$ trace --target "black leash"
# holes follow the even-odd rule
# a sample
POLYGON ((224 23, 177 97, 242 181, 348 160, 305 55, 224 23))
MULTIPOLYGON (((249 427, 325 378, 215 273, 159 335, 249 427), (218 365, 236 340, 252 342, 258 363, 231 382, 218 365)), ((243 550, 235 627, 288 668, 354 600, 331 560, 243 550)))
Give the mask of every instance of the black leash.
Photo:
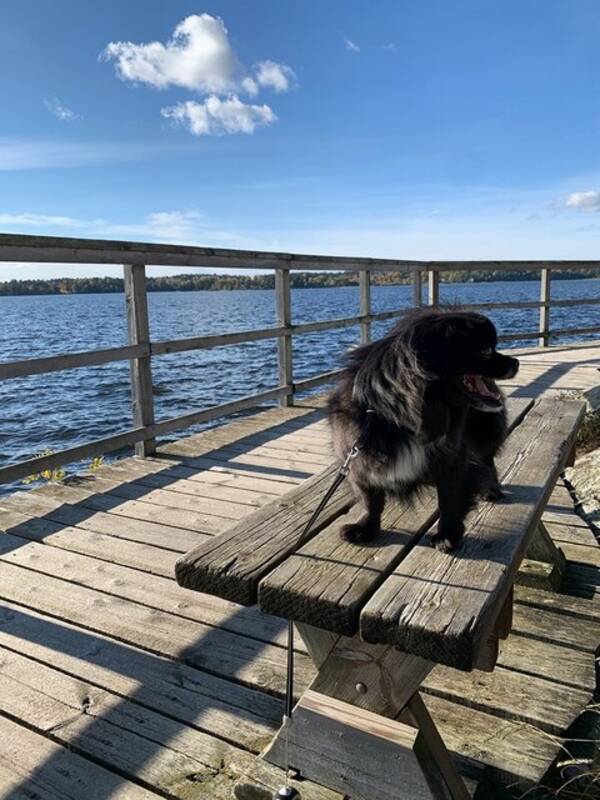
MULTIPOLYGON (((299 797, 298 792, 289 785, 289 774, 290 768, 288 755, 289 737, 289 727, 292 718, 294 683, 294 622, 288 619, 286 692, 283 724, 289 726, 285 733, 286 785, 277 791, 274 796, 274 800, 281 798, 292 800, 299 797)), ((296 545, 296 551, 306 542, 318 517, 338 488, 348 475, 352 461, 360 454, 364 441, 364 437, 360 437, 353 444, 348 453, 335 478, 309 519, 296 545)))

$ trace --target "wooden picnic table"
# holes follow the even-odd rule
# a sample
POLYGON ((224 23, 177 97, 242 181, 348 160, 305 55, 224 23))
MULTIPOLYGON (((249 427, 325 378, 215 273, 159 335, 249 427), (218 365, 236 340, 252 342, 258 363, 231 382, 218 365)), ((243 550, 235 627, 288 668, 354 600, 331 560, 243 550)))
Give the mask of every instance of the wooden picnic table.
POLYGON ((512 589, 521 560, 531 548, 545 546, 539 520, 559 474, 571 458, 585 405, 576 399, 509 400, 509 434, 496 465, 508 498, 500 503, 481 502, 467 519, 465 539, 457 553, 445 554, 429 546, 428 532, 434 529, 438 512, 435 491, 427 491, 414 507, 394 501, 385 506, 380 537, 368 545, 349 544, 340 538, 339 529, 358 513, 348 486, 343 484, 323 512, 308 541, 296 548, 305 524, 340 467, 335 464, 181 558, 175 567, 179 584, 246 605, 258 604, 262 611, 294 621, 318 672, 263 757, 272 763, 298 770, 303 776, 359 800, 465 800, 470 796, 418 692, 433 667, 439 663, 461 670, 493 671, 498 654, 498 642, 511 631, 512 589))

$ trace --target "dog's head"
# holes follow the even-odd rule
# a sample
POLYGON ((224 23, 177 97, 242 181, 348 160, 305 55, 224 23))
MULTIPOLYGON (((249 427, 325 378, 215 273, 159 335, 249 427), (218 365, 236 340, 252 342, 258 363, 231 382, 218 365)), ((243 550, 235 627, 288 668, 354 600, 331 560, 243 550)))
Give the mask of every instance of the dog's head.
POLYGON ((519 369, 519 361, 515 358, 496 352, 497 333, 493 323, 486 317, 478 313, 459 311, 433 312, 423 314, 417 321, 412 332, 412 344, 418 354, 419 361, 430 375, 456 383, 469 405, 483 411, 500 411, 503 406, 502 396, 494 380, 513 378, 519 369))

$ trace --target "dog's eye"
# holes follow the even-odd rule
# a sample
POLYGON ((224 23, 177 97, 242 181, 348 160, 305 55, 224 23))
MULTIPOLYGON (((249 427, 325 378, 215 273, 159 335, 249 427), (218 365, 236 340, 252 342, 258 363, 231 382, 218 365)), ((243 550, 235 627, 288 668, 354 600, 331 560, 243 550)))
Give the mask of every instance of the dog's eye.
POLYGON ((487 347, 487 348, 482 349, 481 354, 482 356, 486 357, 490 357, 492 354, 492 349, 491 347, 487 347))

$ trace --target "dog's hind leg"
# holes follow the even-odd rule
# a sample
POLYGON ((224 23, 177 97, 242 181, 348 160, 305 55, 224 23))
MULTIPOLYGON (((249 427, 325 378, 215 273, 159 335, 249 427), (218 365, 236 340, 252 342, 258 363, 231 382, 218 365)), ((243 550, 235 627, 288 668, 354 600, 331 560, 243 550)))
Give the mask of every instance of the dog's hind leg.
POLYGON ((385 492, 379 489, 362 487, 353 482, 352 487, 358 501, 358 505, 364 508, 357 522, 345 524, 340 532, 342 538, 346 541, 354 543, 368 542, 376 538, 380 530, 381 517, 385 503, 385 492))

